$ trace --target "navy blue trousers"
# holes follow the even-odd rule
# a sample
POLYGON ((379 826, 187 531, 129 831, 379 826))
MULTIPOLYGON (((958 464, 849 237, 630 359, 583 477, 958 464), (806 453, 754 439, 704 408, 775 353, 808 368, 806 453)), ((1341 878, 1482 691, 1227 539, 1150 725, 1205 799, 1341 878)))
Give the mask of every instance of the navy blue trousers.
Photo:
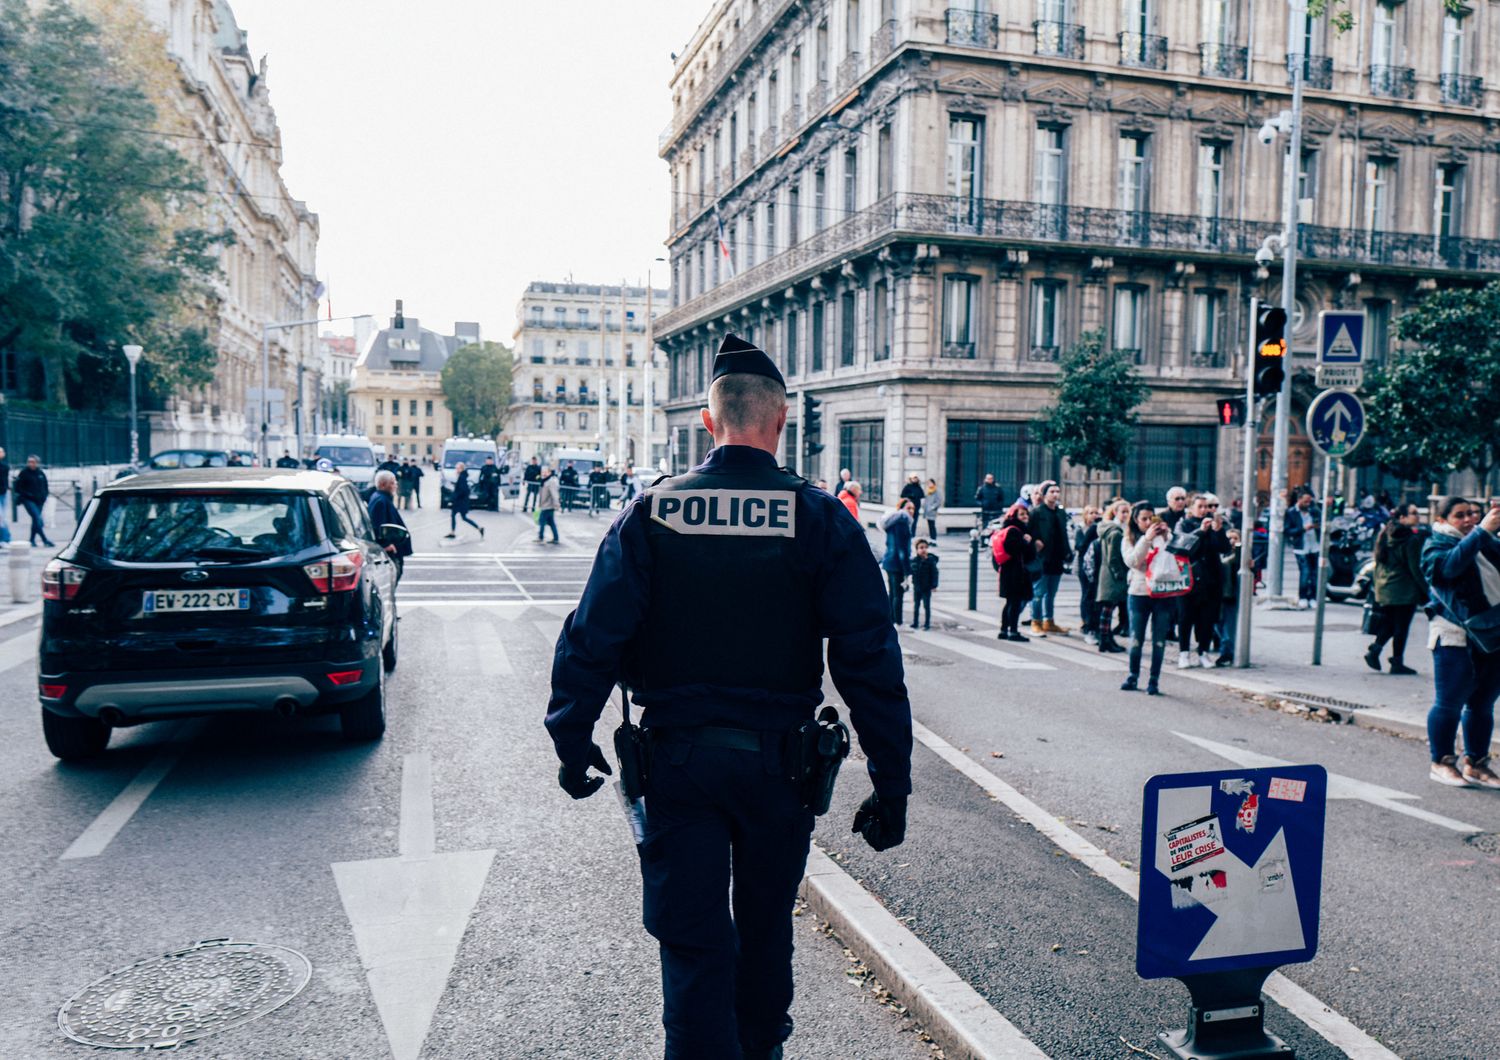
POLYGON ((667 1060, 735 1060, 745 1051, 765 1051, 784 1041, 792 1031, 792 909, 808 855, 813 815, 802 807, 775 751, 756 752, 678 743, 657 742, 646 787, 646 837, 641 846, 645 927, 660 944, 667 1060))

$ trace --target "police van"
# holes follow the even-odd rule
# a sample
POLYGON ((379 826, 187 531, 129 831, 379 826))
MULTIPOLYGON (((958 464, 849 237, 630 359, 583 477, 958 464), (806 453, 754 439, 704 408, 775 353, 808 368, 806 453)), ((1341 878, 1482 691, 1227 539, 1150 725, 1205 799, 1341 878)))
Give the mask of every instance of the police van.
POLYGON ((454 436, 444 442, 440 459, 440 508, 446 508, 450 506, 453 489, 458 477, 457 464, 463 463, 468 471, 468 479, 471 492, 471 505, 476 508, 486 507, 498 511, 499 503, 498 489, 494 498, 483 497, 479 488, 479 477, 486 458, 494 458, 497 468, 501 463, 499 450, 493 439, 473 436, 454 436))
POLYGON ((360 434, 319 434, 316 439, 314 462, 325 459, 333 465, 333 470, 342 475, 357 487, 362 497, 368 498, 373 489, 373 479, 379 460, 375 447, 367 436, 360 434))

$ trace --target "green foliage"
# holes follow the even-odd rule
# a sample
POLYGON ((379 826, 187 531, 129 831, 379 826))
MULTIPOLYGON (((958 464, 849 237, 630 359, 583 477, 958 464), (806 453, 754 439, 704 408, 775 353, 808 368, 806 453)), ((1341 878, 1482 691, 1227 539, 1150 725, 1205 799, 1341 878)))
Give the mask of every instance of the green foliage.
POLYGON ((486 341, 462 346, 448 358, 440 375, 447 406, 455 416, 455 431, 487 436, 497 435, 502 428, 511 399, 513 364, 512 350, 502 344, 486 341))
POLYGON ((1500 316, 1500 280, 1478 289, 1456 288, 1435 292, 1395 321, 1396 336, 1417 348, 1372 374, 1365 387, 1370 435, 1356 455, 1410 481, 1438 482, 1449 473, 1469 468, 1484 474, 1500 455, 1500 334, 1493 325, 1500 316))
POLYGON ((0 0, 0 347, 19 367, 22 396, 76 408, 105 407, 122 399, 127 368, 118 347, 131 341, 146 348, 141 380, 149 394, 210 381, 216 354, 205 328, 179 326, 206 298, 208 282, 215 272, 214 250, 229 237, 178 224, 175 214, 203 199, 203 188, 191 166, 152 132, 157 116, 129 65, 117 60, 95 26, 62 0, 52 0, 35 13, 25 0, 0 0))
MULTIPOLYGON (((1315 18, 1327 14, 1329 23, 1337 32, 1342 34, 1353 28, 1355 23, 1353 11, 1354 0, 1307 0, 1307 13, 1315 18)), ((1444 6, 1448 12, 1458 14, 1465 11, 1463 0, 1444 0, 1444 6)))
POLYGON ((1130 352, 1108 348, 1103 330, 1085 332, 1061 361, 1062 374, 1055 406, 1041 410, 1042 440, 1073 465, 1098 471, 1123 466, 1136 428, 1138 407, 1146 401, 1150 392, 1136 370, 1130 352))

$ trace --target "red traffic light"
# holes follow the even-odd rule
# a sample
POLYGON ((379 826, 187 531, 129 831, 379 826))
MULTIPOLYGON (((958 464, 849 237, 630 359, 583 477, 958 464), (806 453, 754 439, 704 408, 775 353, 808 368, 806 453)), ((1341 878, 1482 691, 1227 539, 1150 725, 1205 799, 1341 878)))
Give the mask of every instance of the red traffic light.
POLYGON ((1222 398, 1217 400, 1217 407, 1218 423, 1220 427, 1230 428, 1243 426, 1246 419, 1245 399, 1234 397, 1232 398, 1222 398))

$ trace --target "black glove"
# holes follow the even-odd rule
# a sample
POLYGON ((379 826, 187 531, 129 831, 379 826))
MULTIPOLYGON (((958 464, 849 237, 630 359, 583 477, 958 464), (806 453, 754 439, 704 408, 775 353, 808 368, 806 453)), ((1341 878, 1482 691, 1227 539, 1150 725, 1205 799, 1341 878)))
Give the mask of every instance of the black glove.
POLYGON ((902 843, 905 835, 907 802, 907 796, 883 798, 873 793, 860 805, 854 817, 851 831, 862 835, 870 847, 876 851, 884 851, 902 843))
POLYGON ((589 776, 587 767, 592 766, 603 774, 611 775, 613 771, 599 746, 595 744, 591 746, 591 750, 588 763, 583 766, 560 765, 558 776, 558 780, 561 787, 575 800, 587 798, 599 789, 604 783, 603 776, 589 776))

